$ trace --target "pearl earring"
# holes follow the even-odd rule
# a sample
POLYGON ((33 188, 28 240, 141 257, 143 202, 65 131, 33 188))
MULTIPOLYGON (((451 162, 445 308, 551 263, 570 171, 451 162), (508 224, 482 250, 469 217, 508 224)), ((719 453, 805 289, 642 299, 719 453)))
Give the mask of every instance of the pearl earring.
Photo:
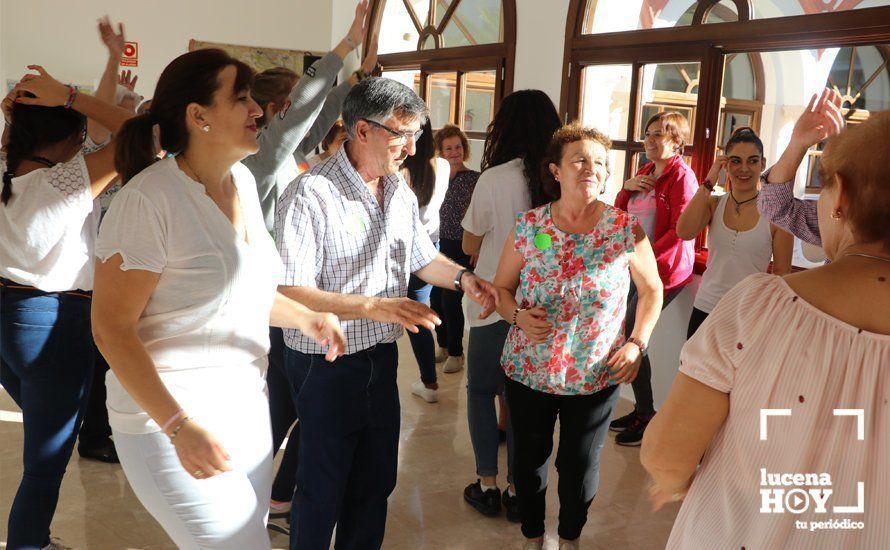
POLYGON ((211 127, 210 126, 208 123, 207 125, 203 126, 202 129, 203 132, 207 133, 209 132, 211 127))

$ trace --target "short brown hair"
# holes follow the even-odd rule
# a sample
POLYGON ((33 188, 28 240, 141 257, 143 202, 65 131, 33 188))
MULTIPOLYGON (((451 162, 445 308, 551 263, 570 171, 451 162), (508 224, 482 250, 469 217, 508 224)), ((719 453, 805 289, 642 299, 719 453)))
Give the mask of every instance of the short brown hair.
POLYGON ((844 217, 850 222, 853 234, 860 243, 879 243, 885 250, 890 251, 890 224, 887 219, 890 208, 890 186, 886 177, 890 169, 887 153, 890 148, 890 110, 885 110, 871 115, 865 122, 849 127, 843 132, 829 141, 821 158, 820 172, 823 188, 832 188, 836 183, 836 175, 842 176, 847 201, 844 217))
POLYGON ((445 140, 453 137, 457 137, 460 139, 464 152, 462 160, 465 162, 469 160, 470 156, 470 148, 467 136, 458 126, 451 124, 446 124, 445 126, 436 132, 434 137, 436 153, 441 156, 442 154, 442 145, 445 140))
MULTIPOLYGON (((541 174, 545 193, 555 200, 561 197, 560 186, 551 173, 549 167, 550 163, 560 165, 566 146, 572 143, 584 140, 591 141, 601 144, 608 152, 611 148, 611 140, 602 132, 594 128, 585 127, 577 121, 560 128, 553 134, 543 160, 541 170, 541 174)), ((607 156, 607 169, 610 170, 609 163, 607 156)))
POLYGON ((684 115, 676 111, 665 111, 654 115, 647 121, 644 129, 644 133, 655 122, 662 121, 663 128, 670 133, 673 142, 677 145, 676 152, 680 154, 690 138, 690 128, 689 123, 684 115))
MULTIPOLYGON (((287 98, 299 79, 299 75, 293 71, 284 67, 274 67, 257 74, 254 78, 251 88, 251 96, 265 112, 266 105, 273 102, 280 108, 287 98)), ((263 114, 257 121, 257 126, 264 127, 268 122, 263 114)))

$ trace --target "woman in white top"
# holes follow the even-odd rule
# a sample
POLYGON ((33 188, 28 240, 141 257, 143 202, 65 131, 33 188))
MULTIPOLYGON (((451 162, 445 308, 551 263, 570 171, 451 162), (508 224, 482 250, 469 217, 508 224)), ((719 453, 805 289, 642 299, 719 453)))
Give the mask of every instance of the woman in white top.
MULTIPOLYGON (((406 158, 402 167, 402 175, 415 194, 418 202, 420 219, 431 240, 438 249, 439 244, 440 222, 439 211, 447 191, 451 165, 445 160, 437 156, 431 124, 428 119, 422 127, 422 134, 415 139, 415 154, 406 158)), ((421 380, 412 384, 412 393, 430 403, 438 402, 435 348, 432 332, 426 328, 418 327, 418 333, 408 332, 409 339, 420 370, 421 380)), ((432 286, 411 274, 408 290, 408 297, 429 306, 432 286)))
POLYGON ((107 379, 109 415, 121 464, 135 494, 178 546, 185 548, 270 548, 265 529, 272 477, 270 421, 264 380, 269 344, 268 325, 298 328, 331 345, 327 354, 333 359, 345 346, 336 316, 311 311, 275 292, 282 268, 273 240, 265 228, 253 177, 239 161, 257 150, 255 121, 261 111, 248 94, 252 70, 222 50, 192 51, 173 60, 160 76, 149 113, 134 118, 120 130, 116 164, 126 185, 113 201, 99 232, 93 312, 94 335, 112 370, 107 379), (155 162, 151 127, 159 125, 161 146, 177 156, 155 162))
POLYGON ((793 242, 793 237, 761 217, 755 204, 761 186, 760 177, 766 163, 762 141, 751 128, 737 128, 726 143, 724 156, 718 157, 692 199, 678 219, 676 230, 679 237, 685 240, 695 239, 705 228, 709 226, 707 267, 696 295, 686 338, 691 337, 726 292, 750 274, 767 272, 772 259, 774 275, 790 274, 793 242), (728 193, 717 197, 711 196, 722 170, 727 172, 728 193))
MULTIPOLYGON (((464 230, 462 247, 466 254, 478 256, 475 271, 480 278, 493 279, 506 241, 514 226, 519 213, 548 203, 541 172, 544 157, 552 135, 562 124, 551 99, 541 90, 521 90, 511 94, 503 101, 491 125, 485 144, 482 163, 483 171, 476 184, 470 204, 462 223, 464 230)), ((504 392, 505 374, 499 361, 511 324, 495 313, 483 320, 479 318, 480 309, 468 301, 467 314, 470 325, 467 366, 467 412, 469 429, 475 456, 477 481, 464 488, 464 499, 485 516, 499 515, 503 502, 507 519, 514 522, 520 521, 518 499, 513 488, 513 430, 507 422, 508 486, 502 495, 497 486, 499 434, 494 399, 504 392)))
POLYGON ((10 511, 7 539, 8 548, 41 548, 50 544, 49 530, 59 495, 59 490, 82 420, 94 366, 90 321, 90 293, 93 287, 93 251, 99 220, 98 198, 115 178, 113 147, 93 154, 82 154, 87 116, 114 132, 132 114, 55 81, 40 67, 32 66, 40 75, 27 74, 3 104, 9 130, 5 162, 0 162, 3 183, 0 198, 0 246, 0 383, 24 412, 24 473, 10 511))

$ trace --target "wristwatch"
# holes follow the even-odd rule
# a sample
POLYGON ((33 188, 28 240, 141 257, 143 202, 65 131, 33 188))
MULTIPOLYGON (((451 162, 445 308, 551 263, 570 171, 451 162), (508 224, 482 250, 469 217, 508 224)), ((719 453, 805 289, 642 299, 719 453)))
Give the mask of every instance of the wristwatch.
POLYGON ((631 336, 631 337, 627 338, 627 342, 631 343, 637 346, 642 354, 645 354, 647 349, 647 345, 639 339, 635 337, 631 336))
POLYGON ((708 179, 706 179, 700 183, 700 186, 705 187, 709 192, 713 193, 713 192, 715 188, 714 184, 708 179))
POLYGON ((462 276, 466 273, 472 273, 472 270, 467 268, 461 268, 457 273, 454 280, 454 286, 457 291, 463 291, 461 283, 462 276))

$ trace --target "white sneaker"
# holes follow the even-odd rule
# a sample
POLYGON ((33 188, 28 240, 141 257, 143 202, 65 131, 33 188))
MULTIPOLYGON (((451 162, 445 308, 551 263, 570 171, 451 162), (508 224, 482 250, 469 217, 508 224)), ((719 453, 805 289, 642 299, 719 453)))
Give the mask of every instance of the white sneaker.
POLYGON ((543 544, 541 541, 537 541, 527 540, 523 546, 521 550, 543 550, 543 544))
POLYGON ((418 396, 428 403, 434 403, 438 401, 437 390, 426 387, 422 381, 418 381, 412 384, 411 389, 412 394, 418 396))
POLYGON ((438 363, 444 362, 449 357, 448 352, 446 348, 438 348, 438 349, 435 355, 435 362, 438 363))
POLYGON ((464 365, 464 356, 449 356, 446 360, 443 367, 443 373, 453 373, 458 372, 463 369, 464 365))
POLYGON ((66 545, 59 539, 55 537, 51 537, 50 543, 41 550, 73 550, 73 548, 66 545))

